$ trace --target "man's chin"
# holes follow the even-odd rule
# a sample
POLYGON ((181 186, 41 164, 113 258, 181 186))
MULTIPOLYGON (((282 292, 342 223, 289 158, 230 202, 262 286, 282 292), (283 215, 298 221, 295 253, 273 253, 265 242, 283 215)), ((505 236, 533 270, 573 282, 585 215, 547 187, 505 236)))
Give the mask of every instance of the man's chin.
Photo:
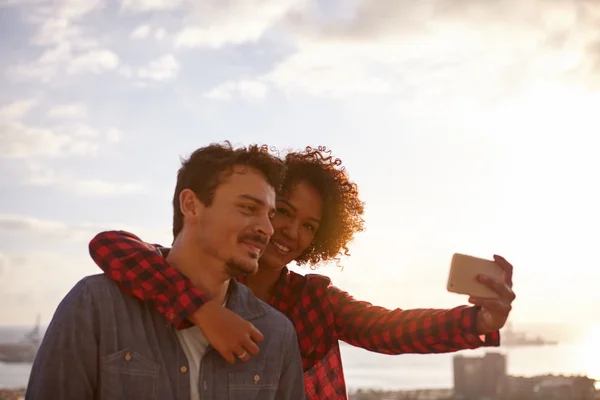
POLYGON ((255 261, 250 261, 232 260, 227 262, 227 270, 229 274, 232 278, 242 277, 254 274, 258 268, 258 263, 255 261))

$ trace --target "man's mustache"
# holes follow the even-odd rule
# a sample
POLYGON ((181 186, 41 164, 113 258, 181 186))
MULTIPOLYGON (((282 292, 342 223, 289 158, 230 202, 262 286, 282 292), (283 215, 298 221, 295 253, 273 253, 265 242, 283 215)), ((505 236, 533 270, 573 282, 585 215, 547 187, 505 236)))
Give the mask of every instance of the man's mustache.
POLYGON ((253 234, 247 233, 249 234, 244 234, 239 236, 238 238, 238 242, 251 241, 265 245, 265 247, 268 242, 268 237, 258 234, 253 234))

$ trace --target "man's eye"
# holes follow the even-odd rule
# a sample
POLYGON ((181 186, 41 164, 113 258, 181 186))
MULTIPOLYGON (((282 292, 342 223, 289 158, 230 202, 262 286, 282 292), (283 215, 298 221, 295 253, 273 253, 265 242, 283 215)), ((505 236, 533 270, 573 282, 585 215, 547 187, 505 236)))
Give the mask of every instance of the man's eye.
POLYGON ((241 205, 242 209, 249 212, 255 212, 256 210, 256 206, 254 205, 241 205))
POLYGON ((289 215, 288 211, 284 208, 277 208, 276 211, 280 214, 285 216, 289 216, 289 215))

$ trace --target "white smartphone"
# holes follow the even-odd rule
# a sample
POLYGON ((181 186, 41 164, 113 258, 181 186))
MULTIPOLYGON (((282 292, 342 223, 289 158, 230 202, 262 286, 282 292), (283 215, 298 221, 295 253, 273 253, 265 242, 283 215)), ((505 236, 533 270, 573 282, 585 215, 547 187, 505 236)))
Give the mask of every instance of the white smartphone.
POLYGON ((504 279, 504 269, 494 261, 457 253, 453 255, 447 284, 447 290, 454 293, 483 298, 498 298, 499 294, 480 282, 476 279, 477 275, 482 274, 501 281, 504 279))

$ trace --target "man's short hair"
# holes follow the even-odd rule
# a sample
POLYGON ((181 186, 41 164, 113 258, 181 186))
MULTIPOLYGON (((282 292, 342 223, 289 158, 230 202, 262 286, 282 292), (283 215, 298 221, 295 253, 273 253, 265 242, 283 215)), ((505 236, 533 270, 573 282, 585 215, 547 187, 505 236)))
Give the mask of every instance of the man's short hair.
POLYGON ((224 144, 213 144, 198 149, 192 153, 190 157, 181 161, 182 165, 178 172, 176 186, 173 199, 173 235, 175 239, 183 227, 183 215, 180 207, 179 196, 184 189, 191 189, 201 202, 208 207, 212 204, 216 190, 226 175, 231 172, 234 166, 244 166, 253 168, 262 173, 267 181, 276 191, 279 189, 282 169, 282 161, 270 153, 267 145, 253 145, 246 147, 233 148, 229 141, 224 144))

